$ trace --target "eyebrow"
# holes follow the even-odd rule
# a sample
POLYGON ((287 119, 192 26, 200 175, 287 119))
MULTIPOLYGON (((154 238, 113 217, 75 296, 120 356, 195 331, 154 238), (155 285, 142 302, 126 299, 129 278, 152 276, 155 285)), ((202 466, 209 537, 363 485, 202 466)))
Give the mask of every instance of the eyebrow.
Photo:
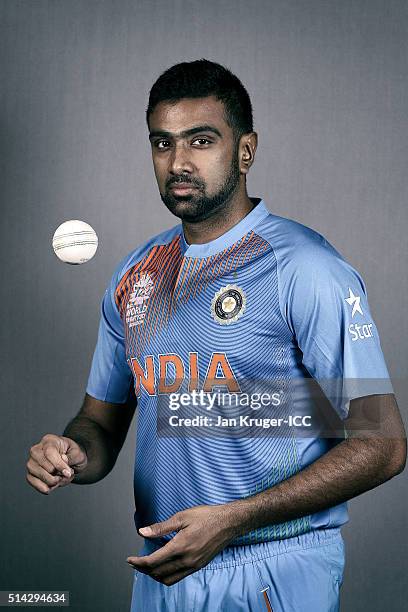
POLYGON ((149 134, 149 138, 150 142, 153 138, 160 137, 172 138, 178 136, 184 138, 202 132, 210 132, 222 138, 222 135, 218 129, 212 126, 208 125, 200 125, 181 132, 177 135, 167 131, 162 130, 152 131, 149 134))

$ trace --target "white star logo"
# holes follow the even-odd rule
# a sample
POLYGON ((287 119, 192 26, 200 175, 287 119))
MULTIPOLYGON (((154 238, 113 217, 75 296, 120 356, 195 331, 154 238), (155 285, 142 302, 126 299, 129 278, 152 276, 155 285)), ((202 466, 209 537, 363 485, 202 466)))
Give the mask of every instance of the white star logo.
POLYGON ((363 312, 360 303, 360 297, 356 295, 355 296, 353 292, 349 287, 349 297, 344 300, 351 306, 352 306, 352 319, 357 311, 358 312, 363 316, 363 312))

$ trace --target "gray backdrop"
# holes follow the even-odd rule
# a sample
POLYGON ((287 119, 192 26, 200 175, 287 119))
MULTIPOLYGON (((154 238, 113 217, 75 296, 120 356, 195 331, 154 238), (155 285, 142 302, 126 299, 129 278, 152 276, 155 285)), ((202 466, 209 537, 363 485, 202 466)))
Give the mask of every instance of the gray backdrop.
MULTIPOLYGON (((407 334, 407 46, 408 6, 404 0, 264 0, 246 1, 130 0, 0 0, 0 134, 2 303, 1 350, 1 461, 1 589, 70 589, 73 611, 128 611, 132 576, 125 557, 138 551, 141 543, 133 528, 132 478, 135 422, 114 471, 103 482, 89 486, 70 486, 47 497, 36 493, 24 481, 28 448, 48 432, 60 433, 81 405, 96 337, 100 299, 118 260, 146 238, 177 222, 161 204, 152 168, 144 116, 148 91, 159 74, 175 62, 205 57, 227 65, 242 79, 252 98, 260 145, 248 185, 250 195, 264 197, 271 211, 295 219, 322 232, 363 275, 402 412, 406 412, 407 334), (101 244, 93 261, 75 268, 60 263, 51 250, 51 236, 62 220, 83 218, 97 230, 101 244)), ((348 556, 342 611, 402 611, 408 595, 406 481, 406 473, 350 503, 351 522, 344 530, 348 556)))

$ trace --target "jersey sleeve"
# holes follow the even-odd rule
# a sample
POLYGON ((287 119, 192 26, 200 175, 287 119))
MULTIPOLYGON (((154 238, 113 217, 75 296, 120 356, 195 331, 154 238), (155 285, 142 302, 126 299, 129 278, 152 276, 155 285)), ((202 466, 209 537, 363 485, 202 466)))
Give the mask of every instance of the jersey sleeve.
POLYGON ((284 315, 302 353, 302 363, 311 375, 320 385, 342 420, 348 416, 349 401, 354 398, 393 392, 375 324, 370 313, 365 285, 359 273, 343 259, 325 240, 323 245, 309 245, 300 249, 297 255, 287 266, 282 278, 284 315))
POLYGON ((97 341, 87 385, 86 392, 93 397, 100 400, 113 403, 126 403, 131 390, 132 376, 126 360, 124 332, 124 326, 115 302, 115 292, 118 282, 119 271, 123 268, 121 263, 117 268, 103 297, 101 305, 101 313, 97 341))

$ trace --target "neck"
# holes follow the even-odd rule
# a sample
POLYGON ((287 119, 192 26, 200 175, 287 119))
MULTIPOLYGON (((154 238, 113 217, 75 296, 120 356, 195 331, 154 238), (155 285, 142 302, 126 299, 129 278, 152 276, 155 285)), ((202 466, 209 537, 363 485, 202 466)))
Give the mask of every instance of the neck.
POLYGON ((209 218, 197 223, 182 221, 184 235, 188 244, 203 244, 216 239, 222 235, 238 223, 254 208, 254 204, 250 199, 245 191, 243 194, 238 194, 227 203, 228 204, 209 218))

